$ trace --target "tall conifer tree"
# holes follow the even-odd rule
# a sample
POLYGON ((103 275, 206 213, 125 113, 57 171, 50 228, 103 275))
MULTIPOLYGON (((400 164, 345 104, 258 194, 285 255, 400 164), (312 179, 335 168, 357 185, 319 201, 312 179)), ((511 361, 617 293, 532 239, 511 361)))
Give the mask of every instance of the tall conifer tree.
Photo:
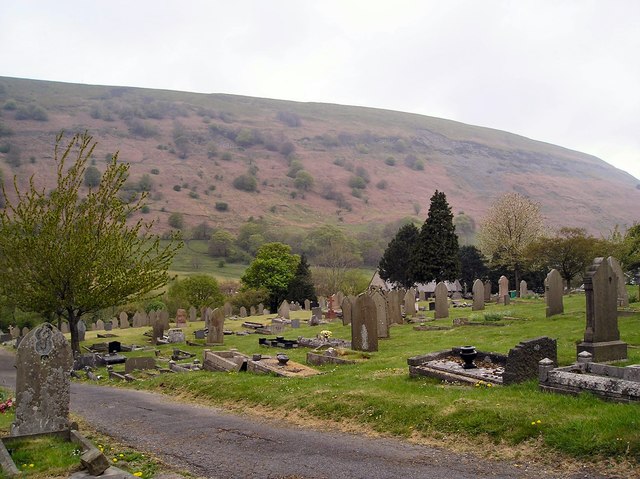
POLYGON ((418 240, 419 231, 412 222, 401 227, 394 238, 389 243, 381 259, 380 259, 378 268, 380 277, 384 280, 396 283, 406 288, 410 288, 414 283, 411 266, 412 252, 418 240))
POLYGON ((453 215, 444 192, 436 191, 432 197, 427 219, 422 226, 419 235, 418 240, 413 250, 411 266, 413 279, 417 282, 425 283, 433 280, 437 282, 445 280, 455 280, 459 276, 460 266, 458 256, 458 240, 453 223, 453 215))
POLYGON ((297 267, 295 275, 289 285, 287 296, 288 300, 303 304, 306 299, 313 301, 317 300, 315 289, 309 265, 306 258, 306 255, 302 254, 300 258, 300 261, 297 267))

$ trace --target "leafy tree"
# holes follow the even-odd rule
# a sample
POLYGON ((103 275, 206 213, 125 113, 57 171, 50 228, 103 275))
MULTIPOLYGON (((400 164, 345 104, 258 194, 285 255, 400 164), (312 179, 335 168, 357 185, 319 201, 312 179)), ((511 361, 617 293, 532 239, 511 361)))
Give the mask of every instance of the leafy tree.
POLYGON ((211 237, 208 244, 208 254, 215 257, 227 257, 231 255, 234 244, 234 237, 228 232, 224 230, 217 230, 211 237))
POLYGON ((297 302, 301 304, 307 299, 314 301, 317 299, 310 268, 305 255, 302 254, 294 276, 290 283, 286 296, 288 300, 297 302))
POLYGON ((235 188, 242 191, 251 192, 256 191, 257 187, 257 181, 254 175, 248 174, 242 174, 235 178, 232 183, 235 188))
POLYGON ((232 305, 237 309, 240 309, 243 305, 248 311, 253 306, 257 306, 258 304, 267 302, 269 298, 269 293, 266 288, 261 288, 255 289, 251 288, 247 288, 234 294, 229 298, 232 305))
POLYGON ((453 222, 460 241, 463 244, 467 245, 472 243, 476 230, 476 225, 474 219, 470 216, 461 211, 454 217, 453 222))
POLYGON ((213 232, 213 230, 207 222, 202 222, 193 228, 191 237, 195 240, 210 240, 213 232))
POLYGON ((175 213, 171 213, 168 219, 168 225, 175 229, 180 230, 185 227, 184 226, 184 218, 183 214, 178 212, 173 212, 175 213))
POLYGON ((306 171, 302 170, 297 172, 294 182, 294 186, 298 189, 305 191, 307 191, 311 189, 314 183, 314 179, 312 175, 306 171))
POLYGON ((640 268, 640 223, 636 223, 627 230, 621 242, 618 255, 623 267, 627 270, 631 270, 640 268))
POLYGON ((480 249, 494 264, 508 267, 514 272, 515 284, 519 285, 521 272, 526 256, 526 251, 529 245, 542 235, 544 228, 544 222, 539 205, 520 194, 511 192, 502 195, 491 207, 480 228, 478 235, 480 249))
POLYGON ((188 277, 182 280, 177 280, 170 285, 168 292, 168 296, 172 304, 178 308, 182 307, 185 308, 192 306, 199 310, 204 307, 209 307, 214 308, 220 306, 224 303, 224 298, 219 288, 218 282, 214 277, 204 274, 196 274, 188 277))
POLYGON ((84 177, 84 183, 87 187, 94 188, 100 184, 101 174, 99 170, 94 166, 87 166, 84 177))
POLYGON ((458 240, 453 223, 453 216, 445 194, 436 190, 432 198, 427 218, 421 228, 418 240, 412 253, 411 275, 415 281, 423 283, 433 281, 454 280, 458 278, 460 267, 458 257, 458 240))
POLYGON ((88 161, 95 147, 92 137, 86 133, 73 136, 65 148, 62 144, 62 133, 57 137, 54 156, 57 167, 57 185, 50 193, 37 189, 32 180, 26 192, 19 190, 18 183, 14 180, 15 200, 11 201, 3 187, 7 208, 0 212, 0 286, 4 295, 21 310, 37 312, 46 318, 65 317, 70 325, 72 349, 79 353, 77 324, 82 315, 116 305, 141 300, 167 283, 168 275, 167 270, 181 244, 174 239, 161 248, 158 236, 149 234, 151 225, 140 220, 131 226, 127 225, 127 218, 141 208, 144 196, 135 203, 127 204, 118 199, 118 193, 127 178, 129 164, 116 164, 117 154, 104 172, 99 186, 91 190, 84 196, 80 194, 88 161), (67 169, 67 164, 73 156, 76 161, 67 169))
POLYGON ((485 259, 478 248, 474 246, 461 246, 458 255, 461 267, 461 274, 460 279, 464 282, 470 290, 474 282, 477 279, 483 279, 487 277, 489 271, 485 263, 485 259))
POLYGON ((262 287, 267 289, 269 296, 270 307, 272 311, 275 311, 280 302, 286 298, 286 294, 297 269, 300 258, 298 255, 292 254, 290 246, 280 243, 266 243, 260 247, 255 258, 249 266, 242 277, 241 280, 245 287, 257 289, 262 287))
POLYGON ((410 288, 415 282, 412 276, 411 259, 412 261, 412 253, 419 239, 419 231, 413 223, 409 223, 402 226, 398 231, 396 235, 389 243, 378 265, 379 276, 384 280, 399 284, 406 288, 410 288))

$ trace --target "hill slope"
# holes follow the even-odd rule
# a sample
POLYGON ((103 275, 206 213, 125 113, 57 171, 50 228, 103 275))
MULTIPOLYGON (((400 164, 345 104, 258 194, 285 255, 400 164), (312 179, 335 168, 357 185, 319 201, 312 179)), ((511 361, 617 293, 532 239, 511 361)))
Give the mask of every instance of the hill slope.
POLYGON ((60 131, 89 131, 99 143, 95 155, 95 166, 102 170, 110 153, 120 150, 120 159, 131 163, 131 194, 143 184, 151 189, 148 218, 158 218, 159 231, 167 230, 170 212, 182 212, 189 227, 204 222, 234 230, 253 215, 281 228, 308 227, 328 223, 364 227, 372 223, 386 223, 409 215, 423 220, 434 189, 445 191, 455 213, 463 211, 478 223, 493 200, 503 192, 518 191, 541 203, 543 212, 551 225, 583 226, 593 233, 605 233, 615 225, 629 225, 639 218, 631 206, 640 200, 640 186, 635 178, 592 156, 504 132, 425 116, 359 107, 282 101, 220 94, 203 94, 131 88, 69 84, 0 77, 0 150, 5 178, 15 173, 23 185, 33 173, 40 184, 51 185, 55 174, 52 163, 54 137, 60 131), (250 189, 254 177, 256 191, 241 191, 232 184, 239 175, 248 175, 239 186, 250 189))

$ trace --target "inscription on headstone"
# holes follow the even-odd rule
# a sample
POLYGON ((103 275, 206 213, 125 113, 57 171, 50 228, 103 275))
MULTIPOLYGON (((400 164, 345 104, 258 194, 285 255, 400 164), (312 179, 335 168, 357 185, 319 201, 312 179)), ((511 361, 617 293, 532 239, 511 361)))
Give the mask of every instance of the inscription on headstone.
POLYGON ((351 326, 352 332, 352 349, 363 351, 378 351, 377 317, 375 304, 372 298, 365 294, 361 294, 356 299, 352 314, 352 322, 351 326))

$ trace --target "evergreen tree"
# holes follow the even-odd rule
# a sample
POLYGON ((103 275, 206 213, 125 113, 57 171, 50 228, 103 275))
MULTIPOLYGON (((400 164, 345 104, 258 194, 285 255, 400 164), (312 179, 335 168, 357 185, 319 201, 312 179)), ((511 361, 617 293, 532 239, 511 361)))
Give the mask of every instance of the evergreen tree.
POLYGON ((313 301, 317 300, 316 294, 309 265, 307 261, 306 256, 302 253, 295 275, 289 284, 289 288, 287 294, 287 299, 291 301, 303 304, 306 299, 313 301))
POLYGON ((474 246, 461 246, 459 250, 459 258, 461 269, 460 279, 466 284, 469 291, 472 287, 473 283, 476 279, 484 280, 487 276, 489 271, 484 259, 479 249, 474 246))
POLYGON ((399 284, 406 288, 410 288, 414 283, 411 266, 412 252, 418 240, 419 235, 419 231, 412 222, 401 227, 394 238, 390 241, 382 257, 379 262, 378 269, 380 277, 384 280, 399 284))
POLYGON ((411 267, 413 279, 417 282, 423 283, 433 281, 454 280, 458 277, 460 268, 458 256, 458 240, 453 223, 453 215, 444 193, 436 191, 432 197, 427 219, 422 226, 417 242, 413 251, 411 267))

